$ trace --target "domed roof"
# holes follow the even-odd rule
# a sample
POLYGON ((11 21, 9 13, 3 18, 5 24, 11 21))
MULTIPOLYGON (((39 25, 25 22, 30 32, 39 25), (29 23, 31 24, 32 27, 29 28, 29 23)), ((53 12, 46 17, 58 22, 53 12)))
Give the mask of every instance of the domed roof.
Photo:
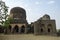
POLYGON ((47 14, 46 14, 43 16, 49 18, 51 17, 47 14))
POLYGON ((20 7, 15 7, 11 9, 10 12, 11 13, 26 13, 24 9, 20 7))
POLYGON ((50 16, 46 14, 43 16, 44 21, 45 20, 50 20, 50 16))

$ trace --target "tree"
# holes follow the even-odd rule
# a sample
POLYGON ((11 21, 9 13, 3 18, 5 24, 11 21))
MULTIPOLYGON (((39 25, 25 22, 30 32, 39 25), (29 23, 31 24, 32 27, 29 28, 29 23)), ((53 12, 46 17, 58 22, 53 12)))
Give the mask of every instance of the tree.
POLYGON ((1 0, 0 1, 0 25, 3 25, 4 28, 4 32, 7 33, 7 29, 9 25, 9 20, 7 20, 8 16, 8 15, 7 11, 8 13, 8 8, 5 3, 6 2, 4 2, 1 0))
POLYGON ((3 26, 3 24, 6 20, 8 16, 8 12, 7 14, 8 11, 8 8, 5 3, 6 2, 4 2, 1 0, 0 1, 0 22, 3 26))
POLYGON ((11 21, 13 21, 13 18, 7 18, 9 19, 5 21, 4 24, 4 32, 6 35, 8 31, 6 31, 10 29, 8 29, 11 21))

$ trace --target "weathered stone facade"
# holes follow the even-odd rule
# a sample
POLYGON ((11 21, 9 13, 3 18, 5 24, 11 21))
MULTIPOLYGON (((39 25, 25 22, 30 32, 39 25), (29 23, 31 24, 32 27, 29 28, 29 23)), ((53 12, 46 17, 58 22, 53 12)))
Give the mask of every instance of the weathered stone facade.
POLYGON ((47 14, 42 17, 36 21, 30 24, 29 25, 26 19, 26 13, 24 9, 19 7, 15 7, 13 8, 12 8, 10 12, 10 16, 9 17, 14 19, 14 21, 10 22, 10 24, 9 28, 11 33, 31 33, 35 34, 48 35, 55 35, 56 33, 56 25, 55 20, 50 19, 50 16, 48 15, 47 14))
POLYGON ((26 29, 28 23, 27 22, 26 17, 26 13, 24 9, 19 7, 15 7, 11 9, 10 14, 10 18, 11 18, 15 19, 11 22, 10 21, 11 32, 16 33, 23 33, 21 32, 26 33, 27 30, 26 29))
POLYGON ((34 34, 42 34, 45 35, 43 34, 48 35, 46 34, 51 35, 55 35, 56 33, 56 25, 55 20, 50 19, 50 16, 46 14, 46 16, 45 14, 42 18, 38 19, 35 23, 34 21, 34 34))

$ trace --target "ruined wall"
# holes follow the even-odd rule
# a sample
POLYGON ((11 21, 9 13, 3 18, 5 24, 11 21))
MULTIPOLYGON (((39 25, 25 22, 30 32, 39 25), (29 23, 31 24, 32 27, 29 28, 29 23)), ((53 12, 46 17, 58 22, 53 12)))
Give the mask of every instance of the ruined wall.
POLYGON ((48 35, 46 34, 51 35, 55 35, 56 33, 56 27, 55 20, 41 20, 34 23, 34 34, 41 34, 48 35))

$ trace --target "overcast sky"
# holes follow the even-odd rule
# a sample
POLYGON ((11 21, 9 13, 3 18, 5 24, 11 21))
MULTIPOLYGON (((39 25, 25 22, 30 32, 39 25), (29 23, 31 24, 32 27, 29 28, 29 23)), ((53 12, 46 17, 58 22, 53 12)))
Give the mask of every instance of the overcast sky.
POLYGON ((50 15, 51 19, 55 19, 56 21, 56 25, 59 30, 60 26, 60 0, 3 0, 9 8, 9 12, 11 8, 19 6, 17 7, 21 7, 25 9, 26 10, 27 20, 29 23, 33 22, 40 18, 41 17, 45 14, 46 14, 50 15))

